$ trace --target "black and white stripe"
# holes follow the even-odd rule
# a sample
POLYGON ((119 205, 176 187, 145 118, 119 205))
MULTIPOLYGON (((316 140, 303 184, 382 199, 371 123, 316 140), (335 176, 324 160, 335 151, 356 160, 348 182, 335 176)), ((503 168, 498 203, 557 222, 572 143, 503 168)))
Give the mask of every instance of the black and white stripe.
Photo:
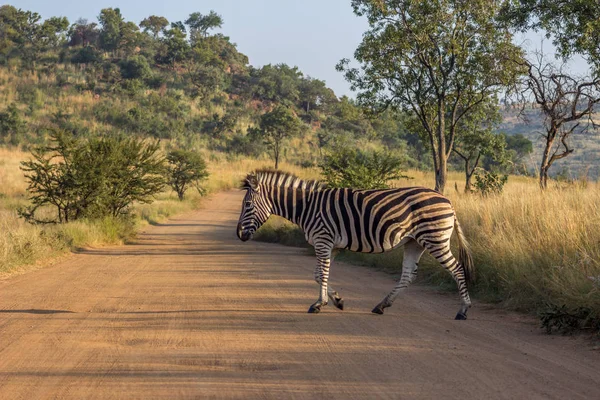
POLYGON ((357 252, 380 253, 404 245, 403 273, 395 288, 372 311, 381 314, 410 283, 416 274, 419 260, 425 249, 450 272, 457 283, 462 303, 456 319, 466 319, 466 313, 471 304, 466 283, 472 276, 473 265, 467 244, 450 201, 436 191, 422 187, 414 187, 380 190, 331 189, 316 181, 304 181, 290 174, 277 171, 261 170, 247 176, 242 187, 247 190, 237 229, 238 237, 244 241, 250 239, 256 230, 273 214, 281 216, 297 224, 302 228, 309 243, 314 246, 318 262, 314 277, 321 287, 319 300, 310 307, 309 312, 319 312, 329 297, 338 308, 343 309, 343 299, 327 285, 333 249, 346 249, 357 252), (459 245, 459 260, 453 256, 450 246, 450 237, 456 228, 459 245))

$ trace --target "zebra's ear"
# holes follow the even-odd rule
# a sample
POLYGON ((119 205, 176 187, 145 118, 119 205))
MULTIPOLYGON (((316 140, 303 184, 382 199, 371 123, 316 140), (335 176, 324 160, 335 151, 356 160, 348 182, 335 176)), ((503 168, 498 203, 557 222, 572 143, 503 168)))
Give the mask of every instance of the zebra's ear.
POLYGON ((256 190, 259 188, 258 180, 255 175, 249 174, 246 178, 243 185, 245 189, 249 189, 256 190))

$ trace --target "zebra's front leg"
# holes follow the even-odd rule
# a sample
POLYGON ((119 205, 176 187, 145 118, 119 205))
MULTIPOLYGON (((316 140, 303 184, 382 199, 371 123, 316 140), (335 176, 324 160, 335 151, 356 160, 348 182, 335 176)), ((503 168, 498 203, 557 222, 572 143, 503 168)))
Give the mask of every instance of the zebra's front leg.
POLYGON ((328 293, 328 288, 329 270, 331 262, 331 254, 332 250, 330 246, 319 244, 315 244, 315 249, 317 260, 317 265, 315 271, 315 279, 320 286, 319 298, 315 303, 311 305, 308 311, 310 313, 316 313, 320 312, 322 307, 326 305, 328 297, 333 297, 332 300, 339 309, 338 305, 341 300, 341 306, 343 309, 343 301, 336 292, 328 293), (334 297, 340 300, 333 300, 334 297))

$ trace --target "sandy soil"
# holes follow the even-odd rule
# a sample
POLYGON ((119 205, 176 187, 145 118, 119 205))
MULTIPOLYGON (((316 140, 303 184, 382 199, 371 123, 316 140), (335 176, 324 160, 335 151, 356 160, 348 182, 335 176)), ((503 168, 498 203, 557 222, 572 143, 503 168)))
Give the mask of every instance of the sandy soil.
POLYGON ((242 243, 234 235, 242 193, 232 192, 214 196, 203 209, 147 230, 132 245, 84 251, 59 264, 0 282, 0 399, 130 399, 177 398, 346 399, 365 398, 404 399, 600 399, 600 353, 583 340, 542 334, 535 320, 475 303, 467 321, 453 321, 459 302, 458 295, 440 294, 429 288, 414 286, 383 317, 369 312, 393 286, 392 277, 363 267, 334 264, 330 281, 346 300, 346 310, 340 311, 328 305, 320 314, 306 314, 309 305, 316 300, 318 289, 312 278, 314 259, 303 250, 255 242, 242 243))

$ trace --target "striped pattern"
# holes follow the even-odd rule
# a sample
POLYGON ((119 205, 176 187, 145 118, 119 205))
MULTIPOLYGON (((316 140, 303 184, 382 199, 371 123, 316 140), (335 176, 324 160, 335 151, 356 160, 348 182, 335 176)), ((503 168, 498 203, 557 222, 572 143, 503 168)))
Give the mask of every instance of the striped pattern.
POLYGON ((471 276, 472 264, 467 245, 449 200, 438 192, 422 187, 413 187, 382 190, 329 189, 317 181, 305 181, 284 172, 262 170, 249 175, 243 182, 243 188, 247 190, 238 226, 238 236, 245 241, 273 214, 281 216, 299 225, 304 231, 307 241, 314 246, 318 262, 314 277, 321 286, 321 294, 318 301, 310 308, 317 313, 330 297, 337 307, 341 297, 327 285, 333 249, 346 249, 357 252, 378 253, 388 251, 401 245, 405 246, 402 277, 395 288, 372 312, 383 313, 383 309, 390 306, 396 297, 414 278, 420 257, 425 250, 438 260, 452 275, 458 284, 462 305, 457 318, 464 319, 470 303, 466 282, 471 276), (450 237, 456 227, 459 240, 459 260, 455 259, 450 248, 450 237))

